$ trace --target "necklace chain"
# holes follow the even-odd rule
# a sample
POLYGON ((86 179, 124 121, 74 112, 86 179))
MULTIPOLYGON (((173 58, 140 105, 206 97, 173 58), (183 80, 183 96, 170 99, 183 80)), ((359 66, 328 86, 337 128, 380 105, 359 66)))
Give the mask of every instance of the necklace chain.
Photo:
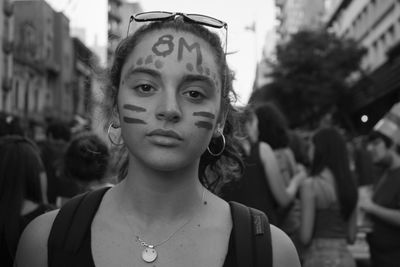
MULTIPOLYGON (((156 247, 160 246, 168 241, 178 232, 188 224, 189 224, 194 217, 194 213, 189 219, 176 230, 165 239, 158 243, 153 245, 149 244, 137 235, 135 235, 136 239, 136 243, 137 242, 142 246, 152 249, 156 248, 156 247)), ((205 203, 205 193, 206 191, 204 186, 203 188, 201 204, 205 203)), ((132 229, 131 225, 125 213, 124 212, 124 217, 126 220, 130 229, 132 229)))

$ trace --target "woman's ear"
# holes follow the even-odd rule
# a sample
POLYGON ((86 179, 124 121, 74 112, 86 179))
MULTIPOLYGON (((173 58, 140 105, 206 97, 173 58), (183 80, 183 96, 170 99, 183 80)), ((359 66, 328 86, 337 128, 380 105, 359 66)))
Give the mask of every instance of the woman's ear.
POLYGON ((221 136, 222 134, 223 136, 224 125, 220 124, 222 123, 217 123, 217 124, 214 131, 213 136, 213 138, 216 138, 221 136))

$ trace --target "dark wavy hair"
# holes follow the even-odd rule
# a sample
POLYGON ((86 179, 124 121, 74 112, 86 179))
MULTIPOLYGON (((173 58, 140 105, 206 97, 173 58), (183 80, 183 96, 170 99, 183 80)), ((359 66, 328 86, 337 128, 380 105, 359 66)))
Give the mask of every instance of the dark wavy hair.
MULTIPOLYGON (((214 51, 215 60, 219 69, 220 80, 222 81, 221 100, 221 115, 226 113, 226 119, 223 133, 226 139, 226 146, 222 155, 218 157, 211 156, 206 150, 201 157, 199 168, 199 178, 203 185, 213 191, 217 189, 221 183, 241 175, 243 166, 240 155, 238 151, 239 144, 234 134, 236 127, 236 116, 237 112, 232 104, 236 99, 236 95, 232 87, 233 73, 229 68, 227 64, 225 54, 219 36, 206 28, 197 24, 186 23, 179 17, 173 20, 162 22, 155 22, 143 25, 131 35, 121 41, 116 50, 113 63, 109 71, 108 80, 105 87, 104 109, 103 110, 107 122, 105 127, 109 126, 112 120, 112 116, 117 104, 117 97, 122 68, 126 60, 144 36, 158 30, 165 29, 170 29, 178 31, 191 33, 206 41, 214 51)), ((123 179, 127 174, 128 159, 126 149, 124 145, 121 149, 119 179, 123 179)), ((218 141, 211 139, 210 146, 216 145, 218 141)), ((218 151, 219 147, 214 149, 218 151)))
POLYGON ((81 182, 86 184, 95 181, 99 181, 103 179, 107 173, 109 165, 110 153, 107 144, 95 134, 91 133, 81 133, 81 134, 73 138, 69 144, 65 153, 63 165, 63 170, 64 174, 67 178, 81 182))
POLYGON ((20 215, 23 205, 24 200, 30 200, 37 203, 41 203, 43 201, 40 183, 40 173, 44 171, 38 147, 28 138, 17 135, 8 135, 0 138, 0 235, 4 240, 10 255, 14 255, 21 228, 20 215))
POLYGON ((264 103, 256 106, 255 111, 258 118, 259 138, 260 141, 268 143, 272 149, 278 149, 288 147, 290 141, 288 131, 288 124, 286 119, 283 113, 279 110, 277 106, 272 103, 264 103))
POLYGON ((324 168, 328 168, 333 174, 336 185, 336 191, 339 200, 342 217, 347 220, 349 218, 355 207, 357 202, 358 194, 356 183, 351 174, 347 149, 345 140, 341 134, 334 128, 323 128, 314 135, 312 140, 314 144, 314 155, 311 170, 311 175, 314 176, 319 174, 324 168))

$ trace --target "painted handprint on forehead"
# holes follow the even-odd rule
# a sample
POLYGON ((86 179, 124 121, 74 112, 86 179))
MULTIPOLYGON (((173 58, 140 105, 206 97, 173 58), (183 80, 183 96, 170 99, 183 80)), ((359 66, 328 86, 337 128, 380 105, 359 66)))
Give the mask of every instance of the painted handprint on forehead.
POLYGON ((152 55, 148 55, 145 60, 145 64, 147 65, 153 63, 153 56, 152 55))
POLYGON ((164 64, 161 60, 157 59, 154 64, 157 69, 161 69, 162 68, 164 64))
MULTIPOLYGON (((152 50, 155 55, 165 57, 173 53, 175 45, 173 41, 174 41, 174 37, 171 35, 164 35, 160 37, 159 38, 155 44, 153 45, 152 50)), ((202 63, 202 54, 200 44, 197 42, 195 42, 191 45, 188 44, 186 40, 182 37, 180 37, 178 43, 178 53, 177 57, 178 61, 182 61, 182 60, 184 49, 188 51, 190 54, 193 50, 196 54, 196 66, 200 66, 202 63)))
MULTIPOLYGON (((145 108, 138 106, 130 104, 124 104, 123 107, 123 109, 136 112, 146 112, 147 110, 145 108)), ((140 119, 136 118, 129 117, 124 115, 123 120, 125 123, 136 124, 147 124, 146 122, 140 119)))
POLYGON ((178 47, 177 54, 177 59, 180 63, 183 59, 183 55, 193 53, 195 54, 195 63, 188 62, 185 66, 187 71, 191 72, 195 71, 201 75, 209 76, 213 81, 216 88, 218 89, 219 85, 218 78, 217 80, 218 75, 210 70, 210 68, 202 65, 203 61, 202 50, 200 43, 196 42, 189 44, 187 40, 183 37, 178 37, 178 44, 174 43, 174 35, 167 34, 159 37, 152 47, 151 49, 154 55, 149 55, 140 57, 136 60, 135 65, 131 67, 131 70, 135 69, 136 66, 149 65, 154 64, 155 69, 163 69, 165 62, 161 59, 171 55, 174 51, 175 47, 178 47), (155 56, 160 57, 155 59, 155 56))
MULTIPOLYGON (((215 115, 213 113, 205 111, 199 111, 197 112, 193 112, 193 116, 198 116, 210 119, 215 119, 215 115)), ((207 130, 212 130, 213 126, 214 125, 210 122, 204 121, 196 121, 195 124, 198 128, 203 128, 207 130)))

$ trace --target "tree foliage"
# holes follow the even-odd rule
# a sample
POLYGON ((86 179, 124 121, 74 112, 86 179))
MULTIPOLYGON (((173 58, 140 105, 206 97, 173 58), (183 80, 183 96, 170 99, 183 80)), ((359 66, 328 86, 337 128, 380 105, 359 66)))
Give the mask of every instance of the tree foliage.
MULTIPOLYGON (((361 59, 366 52, 365 48, 360 47, 354 40, 339 38, 335 35, 322 30, 316 31, 302 30, 292 36, 288 42, 277 45, 276 50, 276 62, 269 62, 272 68, 272 74, 273 82, 261 88, 261 92, 256 93, 269 100, 274 99, 286 114, 292 125, 297 125, 307 123, 317 120, 336 107, 340 100, 345 96, 348 91, 349 87, 348 79, 350 75, 359 69, 361 59)), ((258 102, 261 97, 254 97, 250 99, 258 98, 258 102)))

